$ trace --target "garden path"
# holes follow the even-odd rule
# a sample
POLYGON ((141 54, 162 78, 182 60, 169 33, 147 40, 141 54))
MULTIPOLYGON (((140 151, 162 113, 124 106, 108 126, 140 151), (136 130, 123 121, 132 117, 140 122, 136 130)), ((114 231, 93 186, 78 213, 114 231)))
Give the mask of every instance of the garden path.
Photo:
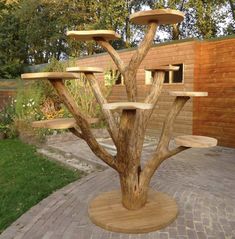
MULTIPOLYGON (((234 172, 235 166, 235 149, 220 147, 206 149, 192 149, 183 152, 164 162, 153 178, 151 185, 154 189, 167 193, 175 198, 179 206, 180 212, 176 221, 166 228, 162 230, 146 234, 133 235, 114 233, 106 231, 92 224, 88 218, 87 207, 90 200, 95 196, 102 192, 119 188, 118 176, 112 169, 106 169, 100 173, 96 171, 81 179, 59 190, 48 197, 32 208, 16 221, 0 235, 0 239, 91 239, 159 239, 224 239, 235 239, 235 176, 234 172)), ((89 157, 92 153, 83 146, 83 153, 78 156, 89 157)), ((143 154, 144 159, 151 153, 151 147, 147 147, 143 154)), ((74 148, 74 154, 79 154, 79 145, 70 148, 74 148)), ((67 141, 62 143, 68 147, 76 142, 67 141)))

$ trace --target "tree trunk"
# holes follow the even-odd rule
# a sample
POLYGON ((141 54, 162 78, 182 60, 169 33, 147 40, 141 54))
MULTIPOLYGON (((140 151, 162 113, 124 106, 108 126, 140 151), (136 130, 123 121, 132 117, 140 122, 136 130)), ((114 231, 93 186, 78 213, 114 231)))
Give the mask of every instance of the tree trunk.
POLYGON ((122 174, 120 174, 120 181, 122 196, 122 202, 123 206, 129 210, 136 210, 141 208, 146 204, 148 191, 148 187, 140 187, 139 182, 140 167, 129 170, 128 171, 122 174))

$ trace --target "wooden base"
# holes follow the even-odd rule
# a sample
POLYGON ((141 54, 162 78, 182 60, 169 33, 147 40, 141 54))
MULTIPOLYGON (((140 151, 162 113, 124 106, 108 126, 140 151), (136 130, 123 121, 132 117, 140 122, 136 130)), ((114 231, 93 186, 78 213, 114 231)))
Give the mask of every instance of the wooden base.
POLYGON ((91 203, 88 210, 89 216, 92 222, 97 225, 107 230, 115 232, 128 233, 145 233, 161 229, 172 223, 176 219, 178 212, 178 208, 176 202, 171 198, 167 195, 163 193, 150 190, 148 196, 148 200, 145 206, 138 210, 128 210, 124 208, 121 202, 121 191, 113 191, 104 193, 96 197, 91 203))

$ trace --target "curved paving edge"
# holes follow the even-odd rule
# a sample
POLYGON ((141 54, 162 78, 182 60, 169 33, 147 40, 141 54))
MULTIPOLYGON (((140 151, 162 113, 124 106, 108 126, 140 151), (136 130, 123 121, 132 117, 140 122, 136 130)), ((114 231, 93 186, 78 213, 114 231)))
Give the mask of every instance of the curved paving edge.
POLYGON ((119 187, 118 176, 113 170, 109 169, 102 172, 95 172, 57 191, 32 208, 17 220, 0 235, 0 239, 91 239, 121 239, 125 238, 172 239, 205 239, 231 239, 235 237, 235 191, 234 193, 235 179, 234 171, 235 163, 235 150, 222 151, 220 147, 209 150, 190 150, 180 154, 172 160, 167 160, 160 168, 153 178, 151 185, 155 190, 161 191, 167 193, 175 198, 179 206, 180 213, 176 221, 166 228, 152 233, 137 235, 122 234, 109 232, 97 227, 90 222, 87 213, 87 205, 92 198, 101 192, 115 189, 119 187))

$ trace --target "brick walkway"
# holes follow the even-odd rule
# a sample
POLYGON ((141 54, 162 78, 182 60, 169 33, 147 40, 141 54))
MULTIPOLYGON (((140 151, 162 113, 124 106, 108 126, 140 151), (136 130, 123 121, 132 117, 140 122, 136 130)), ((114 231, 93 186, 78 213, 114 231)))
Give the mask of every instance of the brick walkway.
MULTIPOLYGON (((109 232, 97 227, 90 222, 87 213, 87 206, 89 202, 93 197, 101 192, 118 188, 118 179, 117 175, 113 170, 109 169, 102 172, 95 172, 80 180, 71 184, 56 192, 36 205, 21 217, 0 235, 0 239, 89 239, 123 239, 127 238, 132 239, 166 239, 183 239, 187 238, 194 239, 221 239, 226 238, 231 239, 235 239, 235 149, 217 147, 215 148, 203 150, 193 149, 186 151, 163 163, 158 172, 153 178, 151 185, 154 189, 167 193, 175 198, 179 206, 180 214, 175 222, 163 230, 147 234, 135 235, 121 234, 109 232)), ((147 149, 144 156, 150 153, 147 149)))

